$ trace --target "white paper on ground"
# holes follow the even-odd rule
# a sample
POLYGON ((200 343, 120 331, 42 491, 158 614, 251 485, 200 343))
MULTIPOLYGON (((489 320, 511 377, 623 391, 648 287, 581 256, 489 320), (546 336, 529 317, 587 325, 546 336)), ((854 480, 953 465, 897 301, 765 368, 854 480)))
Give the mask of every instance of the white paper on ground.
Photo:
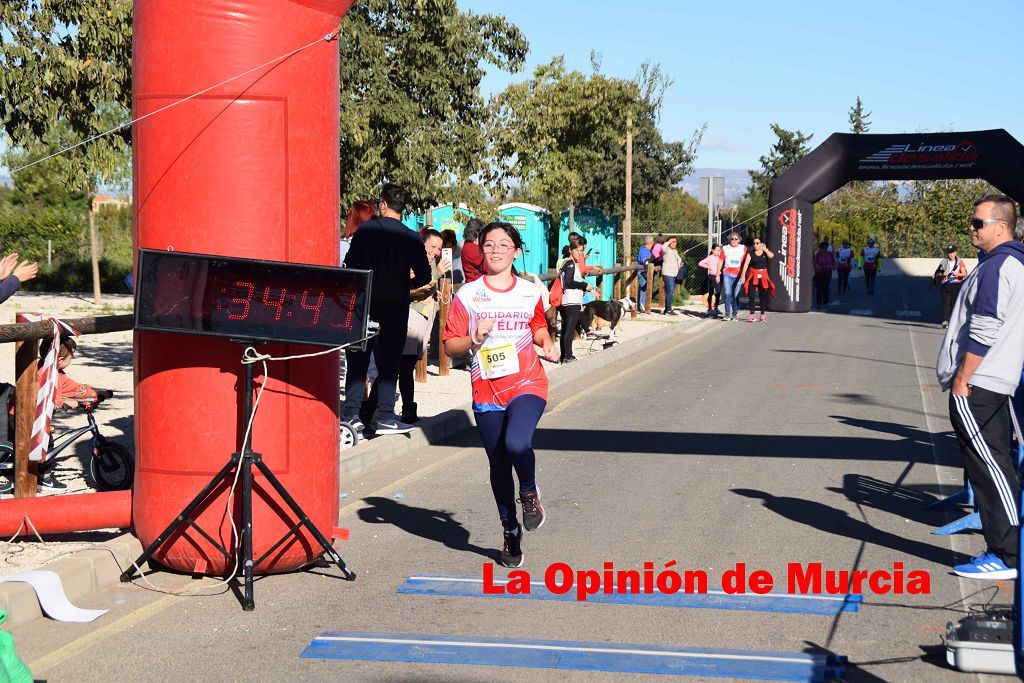
POLYGON ((78 608, 71 603, 65 593, 60 578, 57 573, 49 570, 37 570, 17 574, 0 578, 0 582, 24 582, 30 584, 34 589, 43 612, 52 619, 64 622, 86 623, 91 622, 104 614, 109 610, 98 610, 78 608))

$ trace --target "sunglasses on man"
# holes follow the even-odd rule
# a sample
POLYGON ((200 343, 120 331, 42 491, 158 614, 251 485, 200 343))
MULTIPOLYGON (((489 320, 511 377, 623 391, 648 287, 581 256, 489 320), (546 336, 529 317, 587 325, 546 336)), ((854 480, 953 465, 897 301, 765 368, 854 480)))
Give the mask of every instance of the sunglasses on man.
POLYGON ((983 229, 986 224, 990 223, 1001 222, 1002 219, 989 218, 983 219, 973 218, 970 222, 970 228, 976 231, 983 229))

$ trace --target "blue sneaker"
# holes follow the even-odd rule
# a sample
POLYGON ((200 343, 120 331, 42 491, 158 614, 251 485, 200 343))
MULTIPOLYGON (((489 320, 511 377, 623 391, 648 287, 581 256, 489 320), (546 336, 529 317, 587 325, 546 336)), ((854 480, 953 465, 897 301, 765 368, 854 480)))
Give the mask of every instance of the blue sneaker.
POLYGON ((1008 580, 1017 579, 1018 569, 1008 567, 1000 557, 989 551, 987 551, 971 559, 968 563, 954 566, 953 571, 956 575, 967 578, 998 580, 1008 580))

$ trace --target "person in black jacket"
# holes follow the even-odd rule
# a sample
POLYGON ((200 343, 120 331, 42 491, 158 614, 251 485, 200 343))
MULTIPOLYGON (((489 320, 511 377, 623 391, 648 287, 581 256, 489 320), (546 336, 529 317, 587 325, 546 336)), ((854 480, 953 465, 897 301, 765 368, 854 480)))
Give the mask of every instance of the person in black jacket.
POLYGON ((561 363, 571 363, 577 359, 572 352, 572 344, 579 322, 585 293, 590 292, 596 294, 596 290, 583 280, 581 264, 584 259, 585 242, 578 236, 570 235, 568 247, 569 253, 558 268, 563 291, 561 304, 559 308, 562 324, 560 335, 561 363))
POLYGON ((416 289, 428 283, 432 276, 420 236, 399 221, 408 201, 408 191, 399 185, 385 184, 381 191, 379 205, 380 216, 361 225, 353 237, 346 259, 346 266, 355 269, 371 270, 373 274, 370 298, 370 318, 381 326, 378 335, 369 341, 365 351, 346 349, 347 371, 342 419, 362 431, 363 425, 359 418, 359 410, 364 397, 365 384, 371 351, 378 370, 377 387, 378 397, 377 414, 373 429, 377 435, 406 433, 415 428, 396 419, 394 410, 400 361, 406 337, 411 289, 416 289))

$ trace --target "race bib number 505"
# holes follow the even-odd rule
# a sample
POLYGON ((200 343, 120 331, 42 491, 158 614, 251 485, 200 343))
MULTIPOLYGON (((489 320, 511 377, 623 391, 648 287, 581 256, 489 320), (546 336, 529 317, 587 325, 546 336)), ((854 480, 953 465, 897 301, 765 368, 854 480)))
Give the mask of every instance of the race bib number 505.
POLYGON ((478 357, 482 378, 491 380, 517 373, 519 369, 519 358, 514 343, 510 342, 505 344, 482 347, 478 353, 478 357))

